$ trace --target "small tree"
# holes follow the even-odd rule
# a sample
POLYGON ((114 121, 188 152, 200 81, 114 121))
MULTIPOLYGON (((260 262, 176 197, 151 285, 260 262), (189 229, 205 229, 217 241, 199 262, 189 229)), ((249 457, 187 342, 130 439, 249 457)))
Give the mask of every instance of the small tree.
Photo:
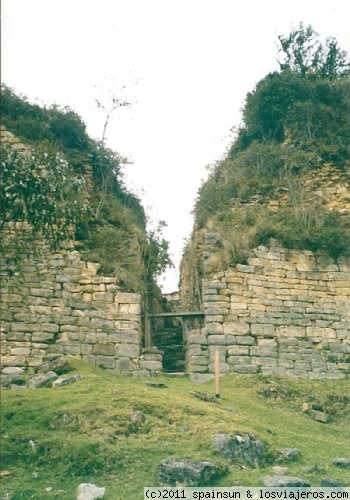
POLYGON ((317 74, 323 78, 332 79, 342 76, 350 75, 350 65, 346 52, 340 49, 336 40, 331 37, 326 39, 325 45, 318 40, 318 35, 309 24, 306 28, 301 22, 299 28, 294 30, 287 36, 280 35, 278 38, 280 45, 279 51, 282 55, 282 59, 279 63, 281 70, 290 70, 304 76, 311 73, 317 74))

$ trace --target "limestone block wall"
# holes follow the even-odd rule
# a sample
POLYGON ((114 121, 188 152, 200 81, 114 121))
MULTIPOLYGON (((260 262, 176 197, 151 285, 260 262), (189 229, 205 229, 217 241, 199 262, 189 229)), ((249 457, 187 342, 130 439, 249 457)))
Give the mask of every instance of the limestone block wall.
POLYGON ((89 362, 106 368, 118 374, 137 375, 148 370, 144 360, 141 356, 141 295, 133 293, 122 293, 116 283, 116 278, 97 275, 98 264, 82 261, 78 252, 71 249, 63 250, 58 253, 51 253, 47 247, 43 246, 39 253, 33 251, 22 255, 19 263, 14 267, 10 259, 2 259, 1 327, 1 366, 39 367, 48 353, 59 353, 77 356, 89 362))
POLYGON ((292 251, 276 246, 269 248, 261 246, 253 251, 246 265, 237 265, 230 270, 216 274, 203 281, 203 307, 205 314, 205 324, 203 329, 190 333, 187 339, 187 365, 190 373, 211 374, 214 370, 214 352, 219 351, 221 373, 233 371, 243 373, 286 374, 291 376, 315 378, 344 378, 350 376, 350 258, 343 257, 336 263, 323 256, 315 255, 309 251, 292 251))

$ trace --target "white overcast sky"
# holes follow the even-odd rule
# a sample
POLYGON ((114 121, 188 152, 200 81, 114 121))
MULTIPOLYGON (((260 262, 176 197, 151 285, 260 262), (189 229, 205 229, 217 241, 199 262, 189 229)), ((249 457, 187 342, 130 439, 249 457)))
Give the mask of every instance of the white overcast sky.
MULTIPOLYGON (((222 157, 232 140, 231 128, 240 124, 240 112, 246 93, 269 72, 277 68, 277 35, 288 33, 301 22, 311 25, 322 37, 335 36, 342 48, 350 52, 350 0, 240 0, 2 0, 2 81, 34 102, 67 105, 79 113, 87 125, 89 136, 101 139, 104 116, 97 108, 94 99, 98 99, 108 106, 114 97, 131 101, 133 106, 114 111, 107 132, 107 145, 134 162, 125 167, 127 182, 140 197, 152 218, 167 221, 165 236, 170 242, 170 249, 175 265, 179 264, 185 239, 189 237, 192 226, 191 212, 198 188, 207 174, 206 167, 222 157)), ((163 291, 169 292, 177 289, 178 271, 168 272, 163 282, 163 291)))

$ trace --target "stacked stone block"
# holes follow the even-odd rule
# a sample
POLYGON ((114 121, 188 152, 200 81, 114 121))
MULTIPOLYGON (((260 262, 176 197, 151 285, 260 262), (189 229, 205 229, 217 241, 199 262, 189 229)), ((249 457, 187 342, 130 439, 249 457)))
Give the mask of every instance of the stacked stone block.
POLYGON ((188 364, 190 372, 213 373, 215 351, 219 352, 221 374, 233 371, 241 373, 287 374, 291 376, 315 378, 344 378, 350 375, 350 257, 343 257, 336 263, 321 255, 316 256, 311 251, 291 251, 277 246, 269 248, 262 246, 254 250, 246 265, 238 265, 230 271, 215 274, 203 282, 203 306, 205 314, 205 327, 199 334, 188 337, 188 364))
MULTIPOLYGON (((152 372, 145 367, 140 368, 141 326, 141 295, 134 293, 123 293, 117 285, 116 278, 97 275, 98 264, 82 261, 78 252, 71 249, 63 250, 59 253, 53 253, 41 243, 40 251, 22 255, 20 261, 17 265, 18 274, 11 273, 11 261, 3 258, 2 267, 1 322, 1 338, 2 342, 1 361, 3 367, 14 366, 38 369, 48 353, 66 354, 79 357, 93 364, 123 375, 138 375, 139 371, 152 372)), ((25 229, 21 226, 15 229, 19 231, 25 229)))

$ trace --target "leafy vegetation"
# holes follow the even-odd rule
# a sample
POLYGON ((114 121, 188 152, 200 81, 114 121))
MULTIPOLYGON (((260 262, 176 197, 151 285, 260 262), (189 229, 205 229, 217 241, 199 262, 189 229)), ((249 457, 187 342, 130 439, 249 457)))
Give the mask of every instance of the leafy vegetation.
POLYGON ((323 44, 311 27, 302 25, 285 37, 280 35, 280 70, 269 74, 258 83, 253 91, 247 94, 243 112, 243 123, 225 160, 214 166, 207 181, 200 188, 194 211, 197 230, 204 227, 213 228, 222 235, 223 247, 218 253, 218 267, 245 261, 250 248, 262 243, 267 243, 272 236, 288 248, 321 250, 336 258, 350 249, 350 227, 349 220, 335 211, 331 214, 323 197, 317 197, 310 188, 309 181, 315 173, 331 166, 332 171, 327 182, 331 184, 336 176, 346 186, 349 182, 349 157, 350 129, 348 117, 350 110, 350 68, 347 54, 339 48, 336 40, 329 38, 323 44), (282 208, 274 211, 268 208, 272 199, 282 208))
MULTIPOLYGON (((274 453, 285 447, 297 447, 302 451, 300 460, 288 463, 288 474, 308 479, 313 486, 319 486, 323 477, 332 478, 350 485, 350 473, 331 464, 335 457, 346 457, 350 446, 348 381, 313 381, 251 375, 228 375, 221 378, 221 397, 217 404, 198 400, 192 393, 198 389, 198 385, 191 382, 185 377, 158 376, 157 383, 165 383, 167 389, 157 389, 140 380, 120 377, 72 358, 73 373, 82 373, 85 378, 73 385, 51 389, 37 389, 33 399, 33 391, 5 391, 2 397, 2 469, 9 472, 2 478, 1 495, 11 492, 14 499, 29 498, 44 499, 49 495, 65 499, 73 498, 79 482, 90 482, 106 487, 106 500, 121 497, 132 500, 143 498, 143 487, 156 485, 156 471, 161 460, 169 457, 211 460, 228 465, 213 449, 212 437, 215 432, 236 433, 249 433, 263 440, 274 453), (300 411, 304 402, 319 405, 333 417, 330 424, 319 423, 300 411), (143 412, 146 420, 139 425, 133 425, 131 415, 137 411, 143 412), (323 440, 327 432, 327 447, 323 440), (53 488, 48 494, 45 488, 53 488), (235 408, 235 413, 226 409, 235 408)), ((272 464, 259 469, 229 465, 227 473, 215 486, 260 486, 263 478, 272 474, 272 464)), ((201 385, 201 390, 214 394, 214 381, 201 385)))
POLYGON ((76 176, 63 156, 58 153, 54 157, 50 157, 46 154, 41 158, 37 156, 35 150, 31 148, 24 150, 14 148, 5 142, 2 147, 1 164, 2 180, 0 188, 1 203, 0 212, 1 228, 3 229, 8 222, 26 220, 32 227, 35 234, 39 233, 56 245, 60 242, 72 237, 73 233, 73 225, 77 223, 83 212, 83 205, 79 199, 80 192, 84 185, 84 178, 76 176))
MULTIPOLYGON (((121 288, 130 291, 154 291, 155 280, 170 263, 167 243, 161 235, 161 223, 157 230, 146 231, 147 218, 139 199, 126 188, 123 177, 124 159, 117 153, 107 148, 104 143, 88 138, 85 125, 79 116, 69 108, 54 106, 48 108, 29 103, 26 98, 17 95, 8 87, 2 86, 1 114, 3 126, 21 140, 25 147, 12 148, 5 144, 2 151, 2 197, 1 220, 2 226, 10 221, 27 220, 34 229, 34 238, 40 231, 50 242, 59 243, 73 236, 77 246, 86 259, 100 262, 100 273, 117 275, 121 288)), ((15 246, 14 253, 21 247, 15 246)))

